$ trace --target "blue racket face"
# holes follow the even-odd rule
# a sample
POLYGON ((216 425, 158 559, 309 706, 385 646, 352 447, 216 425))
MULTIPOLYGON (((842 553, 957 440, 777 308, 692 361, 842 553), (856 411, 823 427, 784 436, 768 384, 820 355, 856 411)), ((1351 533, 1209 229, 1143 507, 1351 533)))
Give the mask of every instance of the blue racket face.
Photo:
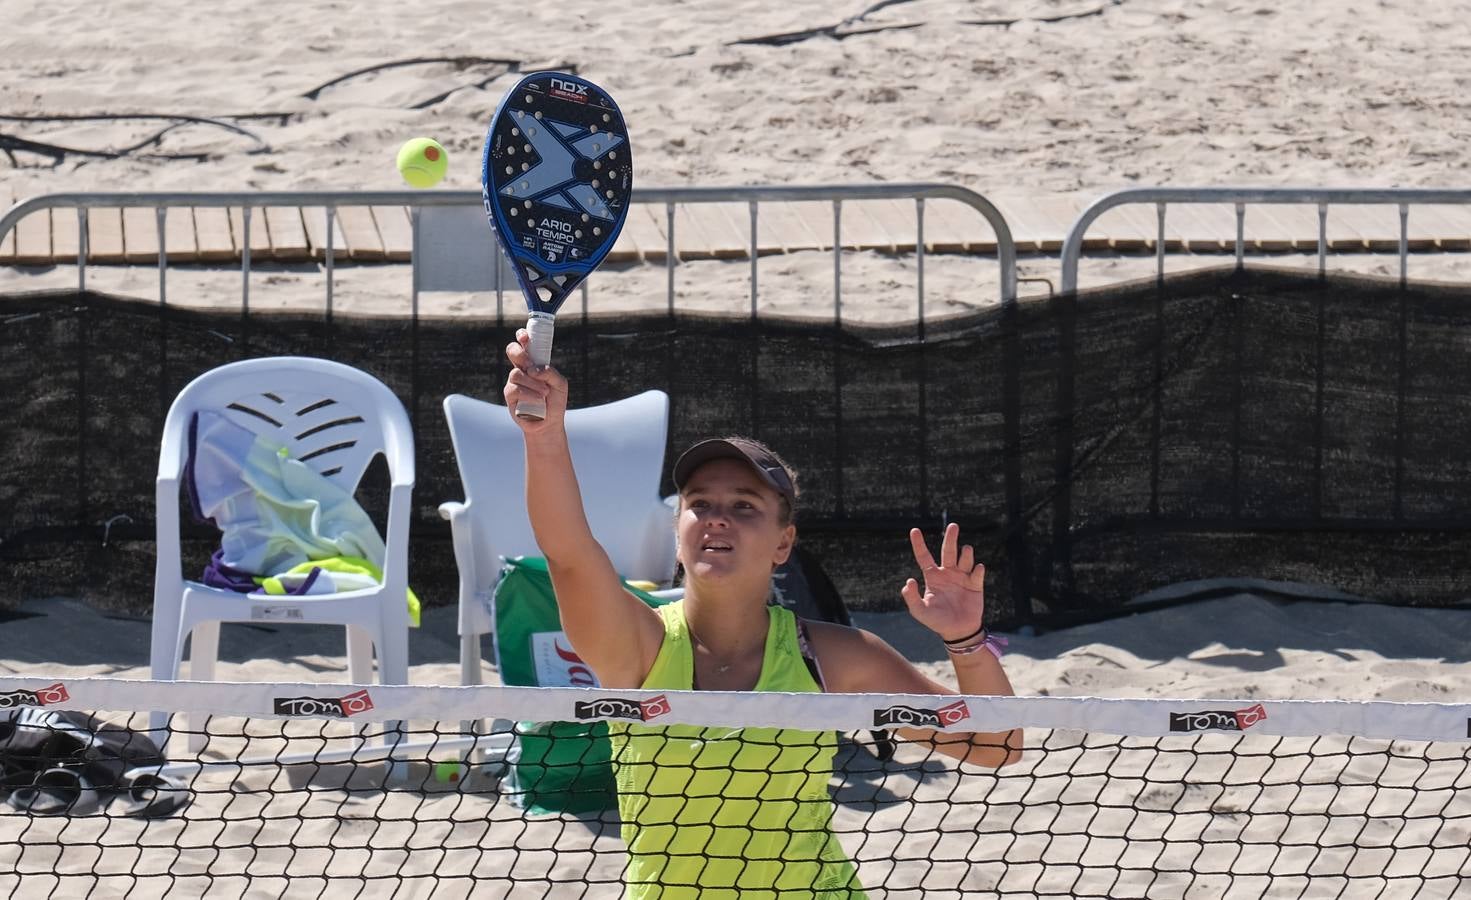
POLYGON ((554 312, 563 300, 604 258, 619 234, 629 205, 632 185, 632 168, 625 123, 616 105, 604 90, 583 79, 563 73, 543 72, 524 77, 502 101, 488 129, 482 163, 483 196, 489 220, 514 267, 531 311, 554 312))

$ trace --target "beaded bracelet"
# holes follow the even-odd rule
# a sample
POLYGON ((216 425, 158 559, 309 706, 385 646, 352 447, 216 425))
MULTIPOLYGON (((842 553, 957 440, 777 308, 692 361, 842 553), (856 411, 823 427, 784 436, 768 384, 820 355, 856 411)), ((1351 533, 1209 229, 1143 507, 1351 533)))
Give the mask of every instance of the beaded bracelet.
POLYGON ((981 640, 965 646, 953 646, 950 642, 946 642, 946 648, 949 653, 956 656, 968 655, 976 652, 983 648, 989 651, 999 660, 1003 654, 1008 642, 1006 638, 992 634, 986 633, 985 637, 981 640))

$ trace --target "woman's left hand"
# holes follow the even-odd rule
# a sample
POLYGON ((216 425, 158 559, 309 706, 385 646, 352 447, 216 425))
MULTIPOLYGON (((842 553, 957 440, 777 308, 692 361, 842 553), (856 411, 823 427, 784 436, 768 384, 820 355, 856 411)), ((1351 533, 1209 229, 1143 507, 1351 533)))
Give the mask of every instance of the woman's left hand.
POLYGON ((912 615, 944 640, 952 641, 964 638, 979 631, 984 621, 984 566, 975 561, 973 548, 969 545, 959 548, 959 526, 952 522, 944 531, 939 564, 932 555, 919 528, 911 529, 910 536, 915 558, 924 579, 923 592, 915 578, 908 579, 901 593, 912 615))

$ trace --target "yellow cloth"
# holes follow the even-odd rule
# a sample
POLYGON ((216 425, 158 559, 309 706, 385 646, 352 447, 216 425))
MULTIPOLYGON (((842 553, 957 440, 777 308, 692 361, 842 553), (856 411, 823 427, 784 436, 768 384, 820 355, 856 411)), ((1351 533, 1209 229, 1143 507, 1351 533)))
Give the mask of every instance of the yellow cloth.
MULTIPOLYGON (((675 725, 661 727, 613 721, 610 726, 624 840, 630 857, 624 874, 627 898, 731 898, 776 897, 865 898, 854 869, 831 830, 832 804, 828 791, 837 741, 832 733, 762 728, 733 729, 675 725)), ((770 621, 758 691, 815 692, 820 690, 801 656, 794 615, 784 607, 768 607, 770 621)), ((680 601, 659 608, 666 635, 643 689, 690 689, 693 684, 693 648, 680 601)))
MULTIPOLYGON (((282 573, 254 579, 267 594, 286 595, 307 581, 314 569, 320 571, 327 579, 320 593, 338 592, 376 586, 382 583, 382 570, 367 559, 343 556, 314 560, 299 564, 282 573)), ((421 602, 410 588, 406 594, 411 627, 419 627, 421 622, 421 602)))

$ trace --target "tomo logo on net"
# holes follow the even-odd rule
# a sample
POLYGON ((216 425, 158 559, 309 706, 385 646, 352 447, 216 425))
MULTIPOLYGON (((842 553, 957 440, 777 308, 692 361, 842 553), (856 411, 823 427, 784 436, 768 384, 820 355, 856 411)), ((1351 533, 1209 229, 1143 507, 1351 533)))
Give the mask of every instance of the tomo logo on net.
POLYGON ((892 706, 874 711, 874 727, 915 726, 937 728, 946 727, 957 724, 970 716, 969 710, 964 701, 957 701, 937 709, 918 708, 901 705, 892 706))
POLYGON ((599 683, 589 667, 572 648, 563 631, 551 632, 539 632, 532 635, 532 658, 538 686, 549 687, 598 687, 599 683))
POLYGON ((275 714, 286 716, 345 718, 372 710, 374 705, 367 690, 363 689, 339 698, 305 697, 283 698, 274 698, 273 707, 275 714))
POLYGON ((574 716, 580 720, 609 718, 628 719, 639 721, 647 721, 669 713, 671 708, 666 696, 662 694, 646 700, 639 700, 623 698, 602 698, 590 701, 579 701, 574 704, 574 716))
POLYGON ((1268 717, 1263 704, 1256 704, 1250 707, 1234 710, 1205 710, 1187 713, 1171 713, 1169 717, 1169 727, 1172 732, 1220 731, 1244 731, 1268 717))
POLYGON ((0 692, 0 709, 6 709, 25 706, 34 707, 42 707, 53 704, 65 702, 70 699, 69 694, 63 683, 58 682, 47 687, 34 690, 20 690, 5 692, 0 692))

